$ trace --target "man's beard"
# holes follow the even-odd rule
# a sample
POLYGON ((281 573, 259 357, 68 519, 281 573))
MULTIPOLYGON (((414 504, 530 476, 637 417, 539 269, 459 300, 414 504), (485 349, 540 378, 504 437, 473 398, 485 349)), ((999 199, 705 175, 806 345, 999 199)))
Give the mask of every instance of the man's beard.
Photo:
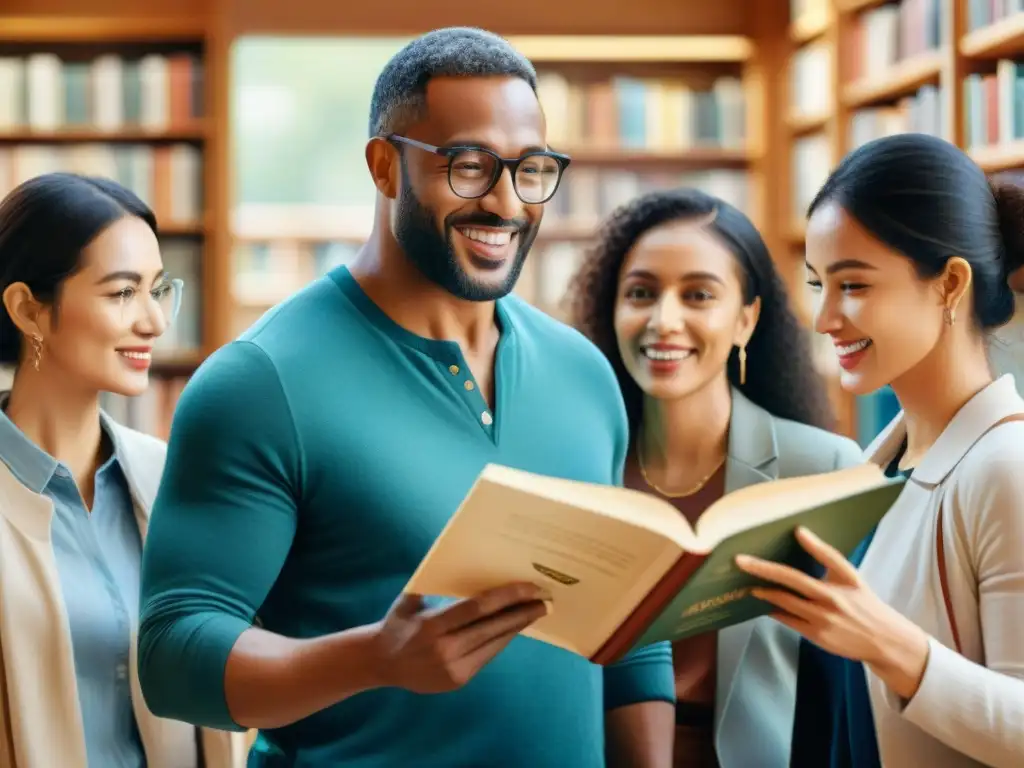
POLYGON ((435 217, 416 197, 407 179, 403 179, 402 189, 398 197, 394 233, 397 241, 412 264, 428 279, 459 299, 470 301, 491 301, 504 297, 514 289, 531 246, 536 236, 538 227, 529 225, 523 220, 505 220, 495 215, 484 212, 464 215, 452 214, 444 220, 443 231, 438 231, 435 217), (517 244, 514 260, 505 278, 497 285, 473 279, 460 264, 447 235, 456 226, 469 226, 473 224, 495 227, 514 227, 517 244))

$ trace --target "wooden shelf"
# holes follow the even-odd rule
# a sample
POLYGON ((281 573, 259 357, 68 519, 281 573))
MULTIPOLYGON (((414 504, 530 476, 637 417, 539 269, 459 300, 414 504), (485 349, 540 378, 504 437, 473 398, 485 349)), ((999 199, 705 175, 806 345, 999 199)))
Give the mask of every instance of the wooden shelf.
POLYGON ((1024 51, 1024 11, 1001 20, 993 24, 966 34, 960 41, 959 50, 963 56, 978 59, 996 59, 1020 56, 1024 51))
POLYGON ((789 243, 793 245, 803 245, 806 238, 806 228, 803 221, 792 221, 786 233, 786 238, 789 243))
MULTIPOLYGON (((784 117, 785 130, 779 132, 779 142, 766 148, 768 153, 782 157, 784 162, 792 161, 794 144, 798 137, 823 129, 829 148, 828 162, 832 168, 853 149, 853 114, 862 107, 890 105, 928 85, 940 86, 946 109, 954 112, 943 117, 942 124, 928 129, 940 132, 962 149, 966 140, 964 87, 967 77, 975 73, 992 74, 994 60, 1024 58, 1024 11, 973 32, 965 32, 961 23, 967 0, 943 0, 939 3, 940 27, 959 36, 959 40, 944 38, 943 47, 900 62, 881 75, 852 82, 843 82, 843 63, 851 51, 843 50, 854 38, 863 12, 888 4, 893 0, 833 0, 827 3, 833 9, 822 39, 833 55, 832 71, 821 74, 840 97, 833 105, 834 113, 827 116, 788 115, 784 117)), ((805 244, 804 211, 796 210, 793 177, 804 169, 790 169, 780 181, 780 190, 787 198, 778 223, 782 238, 794 254, 805 244)), ((988 174, 1024 169, 1024 139, 1009 144, 971 149, 967 153, 988 174)), ((828 375, 844 431, 852 437, 856 431, 856 398, 842 391, 831 370, 828 375)), ((800 26, 794 22, 788 29, 789 56, 794 54, 793 42, 800 36, 800 26)), ((903 121, 899 126, 909 130, 910 121, 903 121)), ((811 190, 799 189, 804 195, 811 190)))
POLYGON ((5 17, 0 24, 0 43, 25 43, 42 45, 64 43, 95 43, 100 41, 106 44, 129 43, 197 42, 203 40, 206 34, 206 22, 201 19, 165 18, 144 16, 116 18, 77 17, 62 15, 33 17, 5 17))
MULTIPOLYGON (((927 85, 941 85, 945 91, 961 87, 961 83, 945 82, 949 78, 962 78, 964 68, 957 59, 958 47, 946 42, 939 50, 929 51, 899 62, 878 74, 852 81, 844 71, 852 55, 860 52, 846 49, 863 36, 853 34, 864 21, 862 14, 887 4, 892 0, 825 0, 822 11, 815 3, 813 13, 820 18, 794 20, 787 29, 787 61, 780 65, 788 69, 800 43, 812 39, 830 50, 829 71, 814 72, 831 96, 822 114, 783 113, 778 138, 766 148, 766 152, 781 158, 777 190, 783 202, 776 212, 780 252, 796 256, 805 246, 806 235, 805 212, 798 201, 815 192, 809 185, 822 183, 825 171, 835 167, 851 149, 854 113, 861 108, 892 105, 927 85), (814 159, 815 168, 793 167, 797 142, 807 137, 823 142, 822 153, 814 159)), ((832 369, 823 373, 828 380, 839 421, 838 430, 852 437, 857 435, 856 398, 842 391, 832 369)), ((796 297, 803 296, 803 270, 796 261, 779 258, 780 271, 796 297)), ((941 7, 943 29, 954 29, 952 13, 962 10, 962 0, 943 0, 941 7)), ((806 321, 807 315, 801 301, 795 301, 806 321)), ((956 98, 950 102, 958 109, 961 102, 956 98)))
POLYGON ((538 242, 559 242, 582 243, 592 242, 598 232, 601 221, 597 220, 591 222, 566 220, 562 221, 552 219, 542 224, 537 236, 538 242))
POLYGON ((787 117, 786 124, 791 135, 795 137, 811 134, 825 130, 831 117, 829 114, 813 114, 809 115, 791 115, 787 117))
POLYGON ((747 61, 753 55, 754 47, 751 40, 744 36, 732 35, 535 35, 531 36, 511 36, 507 38, 514 47, 537 64, 564 62, 638 63, 643 62, 684 63, 690 62, 704 64, 728 62, 738 63, 747 61))
POLYGON ((159 231, 161 237, 202 237, 206 235, 207 231, 206 225, 202 223, 169 223, 168 225, 160 224, 159 231))
POLYGON ((824 35, 830 25, 830 14, 826 12, 807 12, 800 18, 790 24, 789 37, 792 42, 797 45, 804 45, 824 35))
POLYGON ((879 79, 872 79, 847 85, 843 91, 844 106, 852 109, 891 101, 912 93, 924 85, 937 82, 943 65, 943 51, 930 51, 894 65, 888 73, 879 79))
POLYGON ((255 244, 282 241, 303 244, 325 242, 339 242, 362 243, 369 237, 372 223, 372 208, 335 206, 329 205, 255 205, 249 204, 235 210, 232 223, 232 238, 235 244, 255 244))
POLYGON ((175 354, 160 356, 155 353, 151 371, 160 376, 171 378, 190 376, 203 360, 202 354, 198 353, 175 354))
POLYGON ((648 151, 640 149, 605 149, 580 147, 567 149, 566 153, 572 158, 572 167, 581 165, 592 166, 653 166, 660 167, 669 166, 674 170, 721 168, 740 168, 745 166, 752 160, 746 151, 715 148, 692 148, 679 151, 648 151))
MULTIPOLYGON (((128 60, 150 54, 169 56, 180 51, 194 55, 202 61, 203 117, 166 129, 154 130, 135 125, 108 130, 89 125, 65 126, 52 130, 35 130, 26 125, 13 129, 0 129, 0 152, 6 153, 20 145, 39 148, 61 160, 70 159, 64 150, 87 149, 86 145, 101 145, 105 156, 113 145, 144 145, 149 149, 173 143, 191 144, 201 151, 203 212, 199 222, 160 219, 160 239, 183 238, 183 270, 199 274, 181 276, 196 283, 200 329, 188 346, 158 345, 153 361, 151 387, 156 393, 141 407, 151 412, 122 414, 134 426, 148 430, 168 420, 183 378, 190 377, 209 353, 230 339, 225 318, 229 301, 225 275, 228 185, 223 181, 228 131, 229 40, 219 23, 218 3, 186 2, 177 10, 168 2, 130 6, 123 2, 79 3, 68 0, 20 3, 22 8, 41 8, 38 16, 0 16, 0 54, 24 58, 40 52, 55 53, 62 61, 87 63, 107 53, 128 60), (93 6, 92 15, 78 15, 85 4, 93 6)), ((79 162, 60 163, 62 168, 80 167, 79 162)))
MULTIPOLYGON (((359 244, 364 243, 369 236, 369 227, 352 226, 343 222, 336 225, 325 224, 321 226, 297 228, 265 228, 261 231, 251 230, 244 232, 236 232, 232 239, 237 245, 272 243, 276 242, 303 245, 332 242, 359 244)), ((543 223, 538 233, 538 241, 589 242, 597 231, 600 222, 558 221, 552 217, 543 223)))
POLYGON ((1007 144, 973 149, 969 151, 971 158, 987 173, 995 173, 1009 170, 1024 169, 1024 140, 1007 144))
POLYGON ((889 0, 836 0, 837 9, 842 13, 852 14, 856 13, 886 4, 889 0))
POLYGON ((152 131, 138 128, 120 129, 109 131, 85 128, 70 128, 47 131, 24 130, 6 133, 0 131, 0 143, 6 144, 75 143, 142 143, 197 142, 205 140, 207 133, 206 126, 200 123, 189 127, 152 131))

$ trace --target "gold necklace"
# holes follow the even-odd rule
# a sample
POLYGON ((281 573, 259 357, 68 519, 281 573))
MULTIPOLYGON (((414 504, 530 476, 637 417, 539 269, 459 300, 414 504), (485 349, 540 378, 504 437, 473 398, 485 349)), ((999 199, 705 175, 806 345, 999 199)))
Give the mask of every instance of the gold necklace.
POLYGON ((711 471, 706 475, 693 487, 689 490, 681 493, 675 492, 668 492, 657 485, 649 478, 643 461, 642 448, 643 443, 641 435, 637 448, 637 461, 642 476, 646 484, 662 495, 668 498, 682 498, 691 496, 702 490, 709 481, 719 470, 725 462, 727 456, 723 456, 711 471))

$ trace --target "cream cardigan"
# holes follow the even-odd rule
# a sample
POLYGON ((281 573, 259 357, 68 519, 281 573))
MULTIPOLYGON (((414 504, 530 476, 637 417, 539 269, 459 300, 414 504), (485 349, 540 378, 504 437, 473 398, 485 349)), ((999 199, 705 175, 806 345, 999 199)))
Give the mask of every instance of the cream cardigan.
MULTIPOLYGON (((46 497, 28 490, 0 461, 0 677, 0 765, 4 768, 87 768, 84 734, 78 699, 70 632, 50 537, 53 506, 46 497)), ((104 422, 116 445, 132 493, 140 535, 145 539, 150 511, 162 473, 166 450, 163 442, 121 426, 104 416, 104 422)), ((196 768, 196 729, 188 724, 155 717, 146 707, 138 681, 133 635, 131 667, 134 710, 149 768, 196 768)), ((243 768, 247 744, 246 734, 200 729, 206 768, 243 768)))
MULTIPOLYGON (((859 571, 880 597, 930 634, 930 654, 920 687, 910 702, 902 702, 869 670, 867 675, 882 763, 892 767, 971 768, 982 766, 1013 768, 1024 766, 1024 421, 998 423, 1007 417, 1024 412, 1024 400, 1017 393, 1013 376, 1005 375, 977 394, 960 410, 918 464, 895 504, 880 524, 859 571), (942 593, 937 552, 937 522, 941 517, 950 599, 964 655, 957 653, 942 593)), ((869 459, 883 467, 894 458, 906 434, 902 412, 866 451, 869 459)))

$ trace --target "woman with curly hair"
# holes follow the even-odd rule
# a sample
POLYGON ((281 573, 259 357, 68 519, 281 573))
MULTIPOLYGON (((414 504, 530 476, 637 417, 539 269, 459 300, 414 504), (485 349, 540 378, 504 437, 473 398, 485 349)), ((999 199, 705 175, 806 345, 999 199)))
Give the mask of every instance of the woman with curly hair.
MULTIPOLYGON (((632 445, 625 467, 624 484, 668 499, 692 523, 724 493, 773 479, 822 473, 861 462, 861 450, 853 441, 828 431, 832 421, 823 382, 813 367, 808 336, 790 309, 787 294, 763 240, 748 218, 728 203, 692 188, 650 193, 616 210, 604 226, 596 249, 576 277, 571 292, 575 325, 604 352, 616 372, 627 409, 632 445)), ((781 768, 789 765, 794 720, 797 667, 801 655, 799 635, 767 617, 678 642, 674 648, 677 693, 675 765, 695 768, 707 766, 781 768)))

